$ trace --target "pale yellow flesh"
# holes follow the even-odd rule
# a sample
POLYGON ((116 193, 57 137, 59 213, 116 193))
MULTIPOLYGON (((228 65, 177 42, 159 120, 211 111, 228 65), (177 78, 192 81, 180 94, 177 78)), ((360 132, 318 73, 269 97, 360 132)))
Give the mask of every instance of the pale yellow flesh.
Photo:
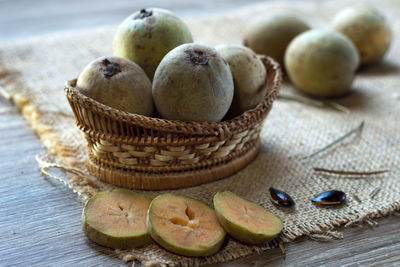
POLYGON ((224 211, 224 216, 229 219, 229 220, 254 233, 265 234, 276 232, 278 227, 282 224, 277 224, 277 218, 273 215, 268 212, 262 207, 254 203, 245 200, 233 194, 224 194, 218 202, 219 208, 222 211, 224 211))
POLYGON ((86 210, 87 223, 92 227, 99 231, 115 237, 119 236, 124 237, 146 232, 146 216, 151 201, 152 200, 144 196, 137 195, 122 191, 118 191, 114 192, 111 192, 100 196, 90 203, 86 210))
POLYGON ((152 205, 151 214, 151 222, 154 229, 161 235, 163 239, 174 243, 174 244, 187 249, 200 249, 209 247, 219 241, 224 234, 224 230, 220 225, 214 211, 198 201, 183 197, 175 196, 161 199, 152 205))

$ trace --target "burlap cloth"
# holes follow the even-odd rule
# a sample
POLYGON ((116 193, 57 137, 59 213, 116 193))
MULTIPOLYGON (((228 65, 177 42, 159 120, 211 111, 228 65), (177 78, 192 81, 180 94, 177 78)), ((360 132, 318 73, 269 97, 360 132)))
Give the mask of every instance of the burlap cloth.
MULTIPOLYGON (((262 133, 262 149, 258 156, 247 168, 228 178, 200 186, 174 191, 178 193, 201 199, 211 204, 213 193, 223 190, 230 190, 262 205, 280 216, 284 223, 284 229, 280 239, 287 242, 302 236, 325 238, 342 236, 334 229, 340 226, 372 221, 374 219, 400 210, 400 135, 399 131, 400 115, 400 67, 398 61, 400 54, 400 0, 382 0, 377 2, 389 19, 394 33, 394 41, 388 56, 383 63, 363 70, 358 74, 351 94, 336 101, 352 110, 349 115, 329 108, 318 108, 283 100, 277 100, 265 123, 262 133), (313 205, 310 200, 315 194, 330 189, 344 190, 348 196, 347 204, 338 208, 321 208, 313 205), (297 204, 296 210, 290 212, 276 207, 268 200, 268 189, 271 185, 292 194, 297 204), (314 171, 312 167, 359 171, 389 169, 390 173, 368 176, 322 175, 314 171), (309 159, 304 158, 356 126, 364 119, 365 125, 362 133, 355 134, 327 151, 309 159)), ((116 25, 93 30, 77 31, 0 44, 0 76, 2 84, 52 156, 41 156, 41 167, 55 166, 46 162, 51 159, 68 171, 69 186, 84 200, 97 191, 111 189, 112 186, 99 182, 87 173, 84 161, 86 143, 77 129, 63 90, 64 80, 75 78, 88 62, 98 57, 112 54, 112 40, 116 25)), ((187 21, 196 41, 213 45, 220 43, 240 43, 246 25, 252 17, 283 9, 295 12, 307 18, 314 27, 327 28, 331 19, 336 12, 352 1, 339 1, 275 2, 258 4, 213 17, 187 21)), ((277 244, 277 240, 261 246, 247 246, 229 238, 221 251, 212 257, 192 258, 177 256, 154 245, 130 251, 116 251, 123 260, 141 264, 195 265, 224 262, 265 250, 277 244)), ((145 192, 153 198, 161 192, 145 192)), ((291 85, 285 84, 281 90, 292 90, 291 85)))

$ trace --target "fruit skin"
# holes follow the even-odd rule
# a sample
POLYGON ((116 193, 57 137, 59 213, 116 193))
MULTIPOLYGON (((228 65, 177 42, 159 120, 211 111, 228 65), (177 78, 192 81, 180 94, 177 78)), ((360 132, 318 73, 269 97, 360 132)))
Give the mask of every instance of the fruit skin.
POLYGON ((350 88, 352 84, 355 72, 359 65, 359 56, 355 47, 349 39, 340 33, 322 30, 311 30, 298 35, 289 45, 285 54, 285 64, 286 70, 290 79, 297 88, 306 93, 314 96, 327 97, 340 96, 347 92, 350 88))
POLYGON ((110 192, 101 192, 94 195, 87 201, 84 207, 82 214, 82 228, 87 237, 94 242, 103 246, 118 249, 127 249, 143 247, 147 245, 152 243, 152 239, 147 231, 145 231, 134 236, 128 237, 122 237, 118 236, 106 235, 96 228, 91 226, 87 218, 86 211, 88 208, 95 200, 103 195, 112 193, 125 192, 131 194, 136 195, 147 198, 151 201, 151 199, 144 194, 136 193, 132 191, 125 189, 115 189, 110 192))
POLYGON ((253 108, 264 98, 266 93, 267 73, 263 63, 251 49, 240 45, 228 44, 224 44, 215 47, 218 53, 223 56, 228 63, 233 76, 234 86, 234 94, 232 103, 228 113, 228 117, 238 116, 247 110, 253 108))
POLYGON ((154 228, 151 219, 152 212, 152 208, 157 201, 162 201, 167 202, 168 198, 172 197, 173 198, 184 198, 190 201, 195 201, 199 203, 207 209, 214 213, 214 210, 205 203, 199 200, 185 196, 182 196, 170 193, 166 193, 155 198, 150 205, 148 212, 147 219, 147 231, 153 239, 155 241, 160 245, 166 249, 177 254, 185 256, 198 257, 209 256, 214 254, 218 252, 222 245, 225 239, 226 233, 221 226, 221 235, 219 239, 215 243, 211 245, 207 248, 203 248, 203 250, 195 250, 186 248, 178 244, 174 244, 165 240, 162 236, 162 234, 154 228))
POLYGON ((227 62, 214 48, 203 45, 191 43, 193 44, 184 44, 170 51, 163 59, 157 69, 154 77, 152 91, 155 105, 162 117, 166 119, 186 121, 196 121, 200 122, 205 121, 211 122, 221 120, 227 112, 233 99, 234 89, 232 74, 227 62))
POLYGON ((101 57, 89 63, 80 74, 77 81, 77 89, 83 94, 105 105, 124 111, 143 115, 147 116, 151 116, 153 111, 153 102, 151 92, 151 82, 142 69, 136 64, 126 59, 112 56, 113 57, 101 57))
MULTIPOLYGON (((259 244, 270 240, 276 237, 283 229, 283 225, 281 219, 277 216, 268 211, 263 208, 263 209, 275 218, 278 225, 279 230, 273 233, 268 234, 266 233, 257 233, 250 230, 242 226, 236 222, 224 215, 224 211, 220 207, 219 200, 225 195, 231 195, 235 196, 245 202, 250 203, 253 205, 258 205, 250 201, 240 197, 233 193, 229 191, 222 191, 224 192, 219 192, 214 195, 214 206, 217 217, 219 221, 222 226, 230 235, 239 240, 248 244, 259 244)), ((238 202, 237 205, 241 205, 238 202)))
POLYGON ((275 13, 257 21, 255 21, 245 34, 244 45, 252 49, 255 53, 270 56, 283 66, 284 56, 285 50, 292 39, 299 34, 310 29, 309 25, 299 17, 289 13, 275 13))
POLYGON ((361 64, 365 65, 376 62, 383 58, 383 57, 390 47, 391 39, 392 38, 390 29, 383 15, 375 8, 364 6, 352 6, 354 7, 349 7, 343 10, 336 15, 333 21, 333 29, 347 36, 355 45, 359 53, 361 60, 361 64))
POLYGON ((114 38, 113 49, 114 55, 130 59, 142 67, 150 79, 152 79, 155 71, 161 60, 169 51, 178 46, 185 43, 189 43, 193 42, 192 36, 189 30, 182 20, 177 17, 174 13, 166 9, 154 8, 147 8, 133 14, 124 20, 119 27, 114 38))

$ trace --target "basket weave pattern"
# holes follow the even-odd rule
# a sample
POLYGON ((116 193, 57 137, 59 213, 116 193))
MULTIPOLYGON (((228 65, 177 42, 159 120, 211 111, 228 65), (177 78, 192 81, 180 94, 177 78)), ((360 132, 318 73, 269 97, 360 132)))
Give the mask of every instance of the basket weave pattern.
POLYGON ((174 121, 148 117, 117 110, 102 104, 81 94, 76 88, 76 79, 65 83, 65 92, 76 119, 77 124, 88 143, 87 152, 87 164, 90 171, 102 180, 123 187, 141 189, 164 189, 177 188, 195 185, 226 177, 246 166, 256 155, 259 149, 259 137, 263 121, 272 107, 272 103, 276 99, 281 82, 281 76, 279 65, 268 57, 260 56, 267 70, 266 97, 254 108, 233 119, 220 122, 188 122, 174 121))

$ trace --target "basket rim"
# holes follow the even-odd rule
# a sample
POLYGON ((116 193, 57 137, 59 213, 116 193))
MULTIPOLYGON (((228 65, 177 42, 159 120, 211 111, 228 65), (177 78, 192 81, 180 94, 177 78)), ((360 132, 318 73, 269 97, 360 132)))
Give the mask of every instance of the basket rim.
POLYGON ((280 66, 273 58, 262 55, 258 55, 264 64, 267 71, 267 81, 265 84, 265 90, 270 89, 262 101, 254 108, 248 110, 240 115, 228 120, 216 122, 199 122, 171 120, 146 116, 127 112, 116 109, 103 104, 91 98, 84 95, 76 89, 76 85, 77 79, 66 81, 64 85, 64 91, 69 101, 75 102, 98 113, 103 114, 117 120, 125 122, 148 129, 157 130, 165 132, 194 135, 200 135, 219 136, 222 138, 235 134, 247 129, 256 123, 264 119, 271 107, 273 102, 277 97, 282 81, 282 74, 280 66), (272 74, 272 81, 269 80, 272 74))

